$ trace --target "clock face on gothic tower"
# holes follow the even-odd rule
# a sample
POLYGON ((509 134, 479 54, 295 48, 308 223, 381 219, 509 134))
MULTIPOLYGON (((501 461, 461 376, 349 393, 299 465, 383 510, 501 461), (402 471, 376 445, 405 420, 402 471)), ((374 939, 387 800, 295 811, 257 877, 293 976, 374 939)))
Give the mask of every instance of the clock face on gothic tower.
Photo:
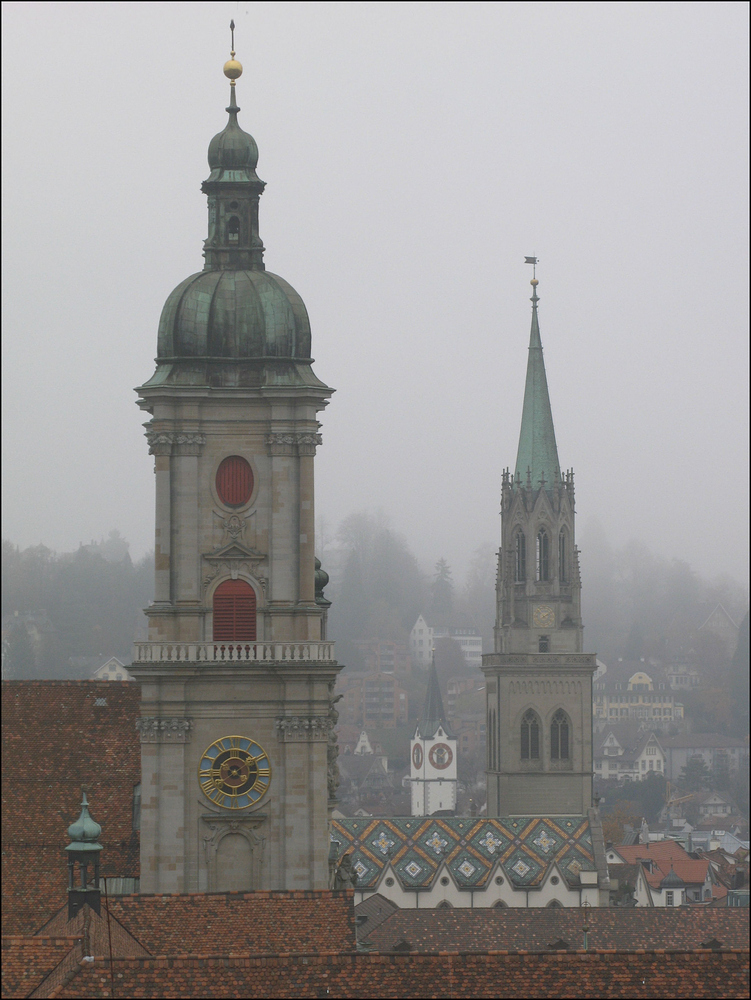
POLYGON ((203 792, 213 803, 224 808, 236 810, 248 808, 260 800, 269 788, 271 777, 271 769, 267 754, 257 742, 242 736, 227 736, 214 741, 203 754, 199 766, 199 781, 203 792))
POLYGON ((533 611, 533 626, 539 628, 555 628, 555 612, 553 608, 547 605, 537 605, 533 611))

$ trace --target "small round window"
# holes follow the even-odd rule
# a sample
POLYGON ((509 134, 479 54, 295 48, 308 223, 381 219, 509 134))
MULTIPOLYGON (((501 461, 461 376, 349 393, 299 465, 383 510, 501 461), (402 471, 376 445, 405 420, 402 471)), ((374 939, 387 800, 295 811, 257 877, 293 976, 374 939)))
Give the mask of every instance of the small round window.
POLYGON ((239 456, 230 456, 222 461, 216 474, 216 487, 219 497, 224 504, 231 507, 241 507, 249 501, 253 490, 253 475, 249 463, 243 458, 239 456))

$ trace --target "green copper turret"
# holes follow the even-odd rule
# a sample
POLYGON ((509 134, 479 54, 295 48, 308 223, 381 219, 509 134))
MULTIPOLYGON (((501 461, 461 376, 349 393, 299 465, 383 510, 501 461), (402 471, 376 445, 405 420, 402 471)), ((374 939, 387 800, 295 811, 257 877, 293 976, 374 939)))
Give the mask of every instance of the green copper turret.
POLYGON ((521 427, 514 479, 516 483, 536 490, 542 484, 550 490, 560 478, 560 469, 539 328, 537 304, 539 300, 537 293, 537 279, 533 278, 531 282, 533 289, 532 303, 533 307, 528 361, 521 427))

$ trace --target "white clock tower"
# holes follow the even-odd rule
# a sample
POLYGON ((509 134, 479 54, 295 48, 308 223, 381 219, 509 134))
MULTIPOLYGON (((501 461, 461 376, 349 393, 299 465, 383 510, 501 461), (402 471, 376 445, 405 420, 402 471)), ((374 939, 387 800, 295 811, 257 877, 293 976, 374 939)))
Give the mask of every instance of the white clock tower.
POLYGON ((429 668, 428 684, 425 705, 411 742, 410 780, 411 784, 411 811, 413 816, 426 816, 438 813, 452 812, 456 809, 457 793, 457 767, 456 750, 457 742, 445 717, 434 661, 429 668))

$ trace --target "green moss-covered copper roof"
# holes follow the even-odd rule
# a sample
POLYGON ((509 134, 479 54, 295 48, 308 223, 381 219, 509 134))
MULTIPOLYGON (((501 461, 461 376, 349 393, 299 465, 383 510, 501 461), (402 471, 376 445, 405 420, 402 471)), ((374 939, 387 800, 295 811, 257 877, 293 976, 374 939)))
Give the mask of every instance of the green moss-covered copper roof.
POLYGON ((429 669, 426 697, 422 713, 418 724, 417 733, 421 739, 432 739, 439 728, 442 728, 445 734, 450 737, 453 735, 445 716, 443 704, 434 661, 434 658, 429 669))
POLYGON ((525 390, 519 444, 515 469, 515 476, 524 486, 529 472, 532 487, 537 489, 543 479, 547 487, 552 487, 555 478, 561 476, 540 335, 537 307, 537 284, 534 280, 532 301, 533 309, 525 390))
POLYGON ((158 338, 158 359, 173 358, 310 358, 311 332, 307 311, 299 294, 282 278, 264 270, 214 270, 198 272, 185 279, 168 297, 161 315, 158 338))

